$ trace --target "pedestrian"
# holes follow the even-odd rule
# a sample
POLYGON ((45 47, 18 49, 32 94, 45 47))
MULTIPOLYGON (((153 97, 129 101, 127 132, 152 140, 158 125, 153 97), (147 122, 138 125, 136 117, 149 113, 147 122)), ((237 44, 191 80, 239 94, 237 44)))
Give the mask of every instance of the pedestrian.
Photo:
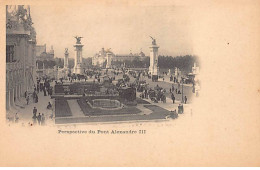
POLYGON ((45 125, 45 117, 43 113, 42 112, 41 121, 41 125, 45 125))
POLYGON ((33 112, 33 114, 36 114, 37 113, 37 109, 38 108, 34 107, 33 112))
POLYGON ((178 91, 176 87, 175 92, 176 90, 176 94, 178 94, 178 91))
POLYGON ((26 90, 24 94, 25 98, 27 97, 27 92, 26 90))
POLYGON ((40 86, 40 93, 43 89, 43 83, 41 81, 40 86))
POLYGON ((175 97, 173 93, 172 92, 171 97, 174 105, 175 101, 175 97))
POLYGON ((37 88, 36 89, 38 94, 39 92, 39 83, 37 83, 37 88))
POLYGON ((29 95, 27 95, 26 100, 27 102, 27 106, 29 103, 29 95))
POLYGON ((33 94, 33 102, 35 102, 36 95, 36 91, 34 91, 33 94))
POLYGON ((32 116, 33 122, 33 124, 37 124, 36 123, 37 116, 36 113, 33 113, 33 118, 32 116))
MULTIPOLYGON (((51 109, 52 107, 51 103, 49 102, 48 101, 47 109, 51 109)), ((84 93, 83 93, 84 95, 86 94, 84 93)))
POLYGON ((35 103, 38 103, 38 95, 36 93, 35 99, 35 103))
POLYGON ((15 123, 18 123, 19 117, 18 113, 16 113, 15 116, 15 123))
POLYGON ((166 97, 167 96, 163 95, 163 103, 166 103, 166 97))
POLYGON ((41 125, 41 114, 39 113, 38 117, 37 115, 38 124, 41 125))
POLYGON ((186 105, 187 99, 186 95, 184 98, 185 103, 186 105))
POLYGON ((179 104, 178 109, 178 114, 182 114, 183 112, 183 105, 179 104))
POLYGON ((43 87, 44 96, 47 96, 45 87, 43 87))

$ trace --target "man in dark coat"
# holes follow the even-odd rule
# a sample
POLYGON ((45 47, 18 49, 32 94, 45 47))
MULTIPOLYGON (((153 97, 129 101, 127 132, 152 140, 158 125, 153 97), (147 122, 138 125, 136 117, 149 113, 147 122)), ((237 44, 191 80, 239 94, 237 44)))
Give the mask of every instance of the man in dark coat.
POLYGON ((187 102, 187 97, 185 95, 184 99, 186 105, 187 102))
POLYGON ((44 96, 47 96, 45 87, 43 87, 44 96))
POLYGON ((38 95, 36 93, 35 99, 35 103, 38 103, 38 95))
POLYGON ((37 113, 37 109, 38 108, 34 107, 33 112, 33 114, 36 114, 37 113))
POLYGON ((26 100, 27 102, 27 106, 29 103, 29 95, 27 95, 26 100))
POLYGON ((172 92, 171 97, 174 105, 175 101, 175 97, 173 93, 172 92))

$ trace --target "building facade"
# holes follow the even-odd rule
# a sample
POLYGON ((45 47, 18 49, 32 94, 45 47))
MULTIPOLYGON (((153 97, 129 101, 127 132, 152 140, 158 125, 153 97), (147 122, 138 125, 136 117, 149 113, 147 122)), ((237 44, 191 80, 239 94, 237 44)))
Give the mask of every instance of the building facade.
POLYGON ((36 48, 36 76, 38 77, 42 77, 42 76, 50 74, 53 70, 53 68, 55 64, 54 51, 54 50, 52 45, 50 51, 47 52, 46 49, 46 44, 42 45, 36 45, 35 50, 36 48))
POLYGON ((135 54, 129 53, 131 54, 114 54, 110 49, 106 50, 103 47, 101 50, 92 57, 92 65, 101 67, 106 66, 103 64, 107 62, 107 53, 112 53, 108 56, 110 56, 110 61, 108 62, 117 62, 132 61, 136 58, 141 59, 139 60, 143 60, 147 57, 145 55, 142 51, 139 53, 135 54))
POLYGON ((42 45, 38 45, 35 47, 36 51, 36 60, 44 61, 45 60, 54 60, 54 50, 52 45, 51 48, 51 49, 48 53, 46 50, 46 44, 42 45))
POLYGON ((15 109, 17 101, 19 103, 20 98, 24 96, 25 92, 33 90, 36 77, 36 73, 35 69, 36 63, 36 52, 35 48, 36 44, 36 33, 34 27, 32 26, 33 22, 30 13, 30 6, 18 5, 7 5, 6 8, 6 111, 10 110, 15 109))

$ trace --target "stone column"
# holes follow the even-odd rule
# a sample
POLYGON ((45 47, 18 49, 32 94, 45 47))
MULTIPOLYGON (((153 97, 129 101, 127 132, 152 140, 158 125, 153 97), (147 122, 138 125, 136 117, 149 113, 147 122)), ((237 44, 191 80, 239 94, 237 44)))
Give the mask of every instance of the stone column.
POLYGON ((68 67, 68 58, 69 54, 68 51, 68 47, 67 49, 66 47, 65 51, 64 55, 65 53, 64 60, 64 69, 67 69, 68 67))
POLYGON ((156 45, 155 40, 152 45, 150 47, 150 62, 149 73, 150 73, 152 77, 154 77, 155 80, 158 80, 158 69, 159 71, 158 62, 158 50, 159 46, 156 45))
POLYGON ((83 45, 82 44, 78 44, 78 43, 74 45, 75 49, 75 60, 74 69, 73 73, 77 74, 81 74, 83 73, 82 64, 82 49, 83 45))
POLYGON ((106 55, 107 61, 106 68, 111 68, 111 63, 112 53, 111 52, 107 52, 106 55))

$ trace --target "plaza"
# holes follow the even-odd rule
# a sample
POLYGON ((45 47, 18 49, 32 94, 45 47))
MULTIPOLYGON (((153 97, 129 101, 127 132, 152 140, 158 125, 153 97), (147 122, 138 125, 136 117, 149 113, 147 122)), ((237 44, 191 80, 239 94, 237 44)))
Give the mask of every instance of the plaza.
POLYGON ((154 37, 150 36, 150 43, 145 45, 149 51, 149 56, 145 56, 143 52, 127 55, 115 54, 111 48, 106 50, 103 48, 99 53, 95 54, 88 66, 82 64, 85 57, 83 52, 89 48, 82 43, 82 36, 74 36, 73 50, 75 55, 72 58, 67 47, 64 47, 65 51, 62 58, 57 59, 63 61, 62 65, 58 66, 53 47, 47 53, 46 44, 37 46, 35 29, 32 25, 30 11, 30 7, 21 6, 15 7, 7 7, 7 15, 8 21, 7 26, 7 66, 6 117, 9 124, 13 123, 32 126, 45 125, 56 125, 94 123, 134 122, 141 121, 166 121, 178 118, 178 116, 190 110, 190 105, 194 97, 198 95, 199 80, 193 78, 199 74, 199 69, 194 62, 194 66, 187 71, 192 70, 189 74, 183 73, 186 70, 175 67, 166 72, 164 66, 159 67, 160 59, 160 46, 154 37), (20 46, 26 48, 26 52, 15 46, 18 39, 12 37, 20 37, 25 39, 21 41, 20 46), (150 62, 136 68, 135 64, 139 62, 144 63, 148 61, 150 62), (73 59, 74 64, 72 68, 69 64, 69 59, 73 59), (21 27, 13 27, 14 22, 21 27), (21 32, 18 35, 17 30, 21 32))
MULTIPOLYGON (((25 125, 32 123, 32 111, 35 106, 40 113, 44 113, 46 120, 46 125, 65 124, 99 123, 117 123, 130 122, 163 121, 169 121, 168 117, 170 116, 171 111, 178 111, 179 104, 181 104, 182 96, 181 94, 176 94, 176 100, 173 105, 170 95, 169 89, 173 84, 175 88, 178 88, 178 85, 173 83, 160 80, 160 78, 158 82, 154 82, 148 77, 144 78, 152 89, 158 85, 166 89, 166 102, 164 103, 160 101, 158 103, 154 103, 151 99, 141 98, 139 97, 141 93, 136 91, 136 106, 127 105, 123 108, 117 109, 105 108, 107 109, 99 108, 92 108, 86 101, 91 99, 91 98, 95 97, 91 95, 87 96, 87 93, 85 96, 73 94, 69 95, 59 95, 45 96, 43 92, 38 92, 39 98, 39 102, 35 103, 31 102, 27 105, 24 97, 23 101, 22 99, 24 108, 20 108, 18 113, 20 118, 19 123, 25 125), (52 111, 46 108, 48 102, 52 102, 53 107, 52 111)), ((192 92, 192 86, 184 86, 184 94, 188 96, 188 100, 187 104, 184 104, 184 113, 190 112, 190 107, 189 105, 192 101, 192 97, 196 97, 192 92)), ((93 84, 94 78, 89 78, 87 81, 83 80, 79 81, 77 80, 76 84, 80 82, 84 84, 93 84)), ((123 77, 123 74, 119 74, 115 79, 114 83, 115 82, 123 77)), ((130 82, 134 82, 134 77, 130 76, 130 82)), ((115 95, 113 99, 117 99, 120 100, 118 96, 115 95)), ((55 83, 53 82, 51 84, 55 89, 55 83)), ((112 75, 111 70, 107 73, 112 75)), ((98 94, 99 98, 102 95, 98 94)), ((63 85, 66 85, 65 81, 63 85)), ((112 96, 107 96, 109 98, 112 96)))

